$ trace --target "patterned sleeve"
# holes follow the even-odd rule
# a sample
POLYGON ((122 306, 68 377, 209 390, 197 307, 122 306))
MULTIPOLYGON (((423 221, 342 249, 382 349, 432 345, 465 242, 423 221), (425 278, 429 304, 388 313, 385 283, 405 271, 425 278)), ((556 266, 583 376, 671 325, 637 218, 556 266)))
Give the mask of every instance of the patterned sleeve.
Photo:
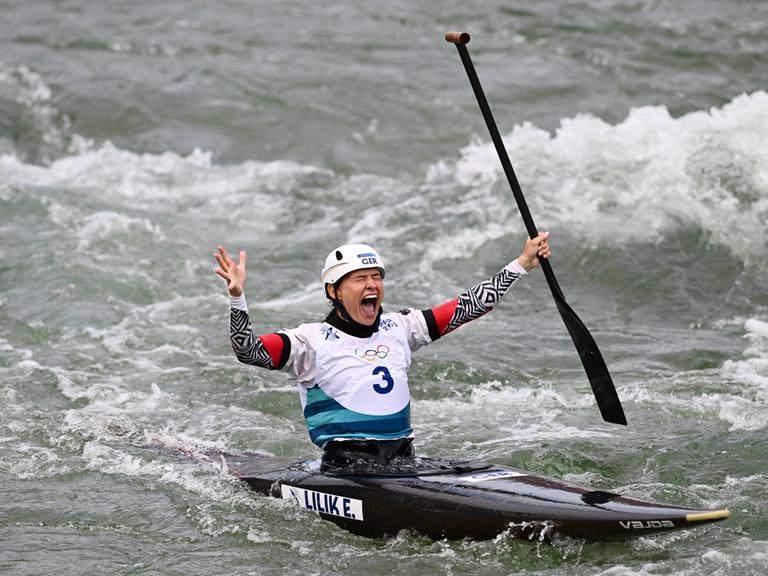
POLYGON ((240 362, 269 369, 283 369, 290 355, 291 347, 290 339, 283 333, 256 335, 253 331, 247 310, 232 307, 230 311, 230 340, 234 353, 240 362))
POLYGON ((521 277, 525 276, 526 272, 519 263, 515 260, 492 277, 468 289, 458 297, 434 308, 422 311, 426 321, 430 336, 433 341, 463 325, 489 312, 521 277))

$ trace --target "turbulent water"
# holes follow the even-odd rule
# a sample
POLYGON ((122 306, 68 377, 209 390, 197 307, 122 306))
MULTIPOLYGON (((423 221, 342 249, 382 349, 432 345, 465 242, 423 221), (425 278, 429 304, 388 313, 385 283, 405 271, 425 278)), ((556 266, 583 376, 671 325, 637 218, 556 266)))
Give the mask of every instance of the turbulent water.
POLYGON ((717 574, 763 574, 768 560, 768 69, 768 8, 763 1, 577 0, 570 2, 189 2, 26 2, 0 1, 0 571, 4 574, 391 574, 717 574), (256 330, 265 331, 319 319, 326 311, 318 280, 321 262, 332 246, 352 240, 373 243, 387 259, 386 309, 435 306, 496 271, 519 252, 525 233, 456 53, 441 37, 450 28, 474 33, 469 46, 538 227, 552 231, 552 264, 567 298, 600 344, 630 422, 626 429, 601 422, 584 373, 539 270, 529 276, 493 313, 418 353, 411 371, 413 425, 420 454, 483 459, 638 497, 733 511, 731 520, 697 530, 622 543, 432 542, 409 532, 381 541, 353 536, 285 502, 258 497, 214 468, 169 457, 144 447, 155 439, 177 446, 259 451, 297 460, 317 455, 306 434, 294 383, 286 377, 237 365, 229 348, 227 299, 211 258, 216 244, 249 251, 248 297, 256 330))

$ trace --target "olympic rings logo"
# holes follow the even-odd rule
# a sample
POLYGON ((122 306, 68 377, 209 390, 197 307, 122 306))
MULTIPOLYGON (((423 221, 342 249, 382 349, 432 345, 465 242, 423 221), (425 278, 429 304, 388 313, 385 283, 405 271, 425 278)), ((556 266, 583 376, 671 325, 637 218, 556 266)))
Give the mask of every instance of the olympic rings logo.
POLYGON ((371 362, 377 359, 382 359, 386 358, 391 349, 388 346, 381 344, 374 349, 370 349, 366 350, 363 354, 360 354, 358 350, 355 351, 357 356, 367 361, 371 362))

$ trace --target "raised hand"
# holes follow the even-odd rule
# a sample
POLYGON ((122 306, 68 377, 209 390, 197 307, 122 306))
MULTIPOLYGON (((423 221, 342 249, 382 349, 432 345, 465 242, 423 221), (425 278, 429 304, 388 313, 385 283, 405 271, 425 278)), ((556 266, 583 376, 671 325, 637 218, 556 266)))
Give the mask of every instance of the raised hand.
POLYGON ((243 294, 246 278, 246 251, 240 251, 239 256, 239 261, 235 262, 227 251, 221 245, 217 245, 218 252, 214 253, 214 257, 219 265, 219 267, 214 269, 215 273, 227 281, 227 288, 230 296, 237 297, 243 294))

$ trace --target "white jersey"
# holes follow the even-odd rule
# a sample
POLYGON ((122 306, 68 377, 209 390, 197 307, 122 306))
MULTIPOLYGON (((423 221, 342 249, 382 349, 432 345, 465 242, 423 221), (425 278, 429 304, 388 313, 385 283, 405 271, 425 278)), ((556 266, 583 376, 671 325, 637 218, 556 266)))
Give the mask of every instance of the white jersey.
POLYGON ((411 352, 431 341, 425 318, 421 311, 409 310, 404 313, 382 314, 378 330, 366 338, 355 337, 325 322, 304 324, 294 329, 280 331, 290 339, 290 355, 283 369, 297 376, 301 403, 312 440, 320 446, 331 439, 349 438, 388 439, 412 436, 410 417, 410 397, 407 372, 411 362, 411 352))
POLYGON ((526 272, 517 261, 513 261, 492 277, 470 288, 456 298, 430 309, 422 310, 406 309, 399 313, 382 314, 378 324, 361 331, 348 323, 343 330, 344 322, 329 314, 330 321, 303 324, 296 328, 260 335, 253 332, 244 295, 230 298, 230 340, 237 358, 242 362, 259 367, 286 371, 297 377, 300 398, 311 439, 320 446, 333 439, 395 439, 413 436, 410 421, 410 397, 407 375, 412 352, 488 312, 526 272))

